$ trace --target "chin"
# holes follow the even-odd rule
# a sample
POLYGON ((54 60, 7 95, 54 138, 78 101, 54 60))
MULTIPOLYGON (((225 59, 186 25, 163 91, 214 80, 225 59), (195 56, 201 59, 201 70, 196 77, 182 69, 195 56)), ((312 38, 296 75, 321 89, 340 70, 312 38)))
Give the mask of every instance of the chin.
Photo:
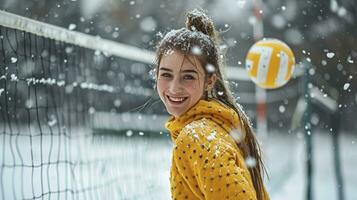
POLYGON ((167 108, 168 113, 173 116, 176 117, 178 117, 186 113, 186 112, 190 109, 186 107, 181 109, 169 108, 169 109, 167 108))
POLYGON ((168 110, 168 113, 173 116, 176 117, 178 117, 182 115, 184 113, 182 112, 176 111, 168 110))

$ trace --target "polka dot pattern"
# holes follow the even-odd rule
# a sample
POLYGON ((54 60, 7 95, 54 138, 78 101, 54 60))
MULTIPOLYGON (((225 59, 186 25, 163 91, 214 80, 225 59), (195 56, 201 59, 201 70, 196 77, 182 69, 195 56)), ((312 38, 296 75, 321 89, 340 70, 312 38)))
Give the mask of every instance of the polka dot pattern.
POLYGON ((169 118, 165 125, 166 128, 170 131, 172 140, 175 140, 183 127, 184 127, 193 121, 205 118, 216 123, 216 125, 220 126, 228 133, 234 128, 238 129, 240 123, 238 115, 234 110, 223 104, 217 101, 213 100, 208 101, 204 100, 200 100, 198 103, 191 108, 183 115, 177 118, 173 117, 173 116, 169 118))
POLYGON ((253 200, 257 199, 250 175, 240 150, 232 138, 228 133, 239 124, 239 120, 238 116, 233 110, 214 100, 209 101, 201 100, 183 115, 178 118, 171 117, 166 124, 166 128, 170 131, 174 146, 172 156, 172 162, 170 175, 170 179, 172 199, 180 200, 182 199, 201 200, 236 199, 253 200))

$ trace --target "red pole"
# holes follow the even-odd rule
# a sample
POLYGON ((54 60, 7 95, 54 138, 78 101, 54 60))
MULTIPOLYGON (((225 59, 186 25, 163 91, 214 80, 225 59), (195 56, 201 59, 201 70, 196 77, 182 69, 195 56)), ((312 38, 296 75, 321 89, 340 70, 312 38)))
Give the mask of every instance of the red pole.
MULTIPOLYGON (((255 86, 256 93, 255 94, 256 105, 257 119, 257 133, 262 139, 262 140, 266 139, 267 135, 267 128, 266 99, 266 90, 258 86, 255 86)), ((260 0, 254 0, 253 9, 253 15, 255 18, 255 20, 253 24, 253 31, 254 41, 257 42, 257 41, 262 39, 264 34, 263 32, 262 5, 262 1, 260 0)))

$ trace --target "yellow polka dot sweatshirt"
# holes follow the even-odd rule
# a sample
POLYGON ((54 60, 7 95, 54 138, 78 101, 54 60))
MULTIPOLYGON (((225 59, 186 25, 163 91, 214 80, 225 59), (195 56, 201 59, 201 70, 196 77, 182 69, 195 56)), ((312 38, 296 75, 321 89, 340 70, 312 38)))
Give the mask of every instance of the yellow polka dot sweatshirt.
MULTIPOLYGON (((221 200, 225 199, 246 200, 256 200, 256 195, 250 174, 245 163, 241 152, 233 139, 228 133, 234 128, 238 128, 239 120, 237 113, 232 109, 214 100, 201 100, 184 114, 178 118, 172 117, 165 124, 166 128, 170 131, 174 146, 172 157, 172 162, 170 175, 170 179, 172 199, 177 200, 185 199, 194 200, 221 200)), ((268 194, 265 199, 269 199, 268 194)))

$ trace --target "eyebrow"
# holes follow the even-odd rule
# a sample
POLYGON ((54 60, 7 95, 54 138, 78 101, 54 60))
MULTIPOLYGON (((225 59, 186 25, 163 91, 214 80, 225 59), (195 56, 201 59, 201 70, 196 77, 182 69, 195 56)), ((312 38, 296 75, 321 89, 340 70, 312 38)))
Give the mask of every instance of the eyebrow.
MULTIPOLYGON (((183 70, 180 72, 187 73, 194 73, 198 74, 199 73, 195 70, 191 70, 187 69, 189 70, 183 70)), ((160 67, 159 70, 161 70, 173 72, 173 70, 163 67, 160 67)))

